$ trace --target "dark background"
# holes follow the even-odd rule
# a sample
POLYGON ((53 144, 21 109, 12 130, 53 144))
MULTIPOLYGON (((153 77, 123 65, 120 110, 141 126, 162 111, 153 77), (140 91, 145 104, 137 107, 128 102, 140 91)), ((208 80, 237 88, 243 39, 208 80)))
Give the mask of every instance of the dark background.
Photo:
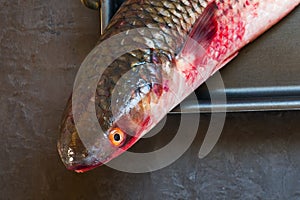
MULTIPOLYGON (((210 115, 206 114, 201 115, 199 132, 191 148, 177 161, 164 169, 150 173, 140 174, 131 174, 117 171, 104 166, 83 174, 78 174, 66 170, 59 158, 56 148, 56 141, 58 137, 58 127, 66 101, 70 94, 75 76, 81 62, 96 43, 99 33, 98 13, 82 6, 79 1, 66 0, 62 1, 55 0, 49 1, 36 0, 26 1, 16 1, 0 0, 0 153, 0 199, 252 199, 300 199, 300 111, 236 113, 228 114, 221 138, 211 153, 201 161, 197 155, 209 123, 210 115)), ((298 7, 294 12, 252 44, 243 49, 238 57, 221 71, 226 87, 240 87, 244 84, 254 86, 262 84, 267 85, 300 85, 299 76, 300 71, 299 48, 300 41, 299 30, 300 11, 298 7)), ((172 131, 179 120, 179 115, 168 115, 167 125, 160 134, 151 139, 143 140, 136 145, 135 150, 140 151, 154 148, 169 140, 176 131, 172 131)))

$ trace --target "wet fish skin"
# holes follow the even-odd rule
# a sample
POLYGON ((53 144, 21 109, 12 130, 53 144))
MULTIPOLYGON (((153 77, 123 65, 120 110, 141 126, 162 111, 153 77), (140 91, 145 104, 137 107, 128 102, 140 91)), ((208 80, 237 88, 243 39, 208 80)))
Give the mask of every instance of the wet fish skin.
MULTIPOLYGON (((184 38, 187 34, 192 24, 200 14, 207 2, 201 2, 197 0, 191 1, 188 7, 180 1, 168 2, 163 3, 158 1, 146 1, 132 0, 124 3, 115 15, 101 37, 99 43, 116 34, 135 28, 150 27, 149 28, 167 26, 166 38, 170 31, 170 28, 175 30, 177 41, 173 40, 171 44, 168 43, 170 47, 160 50, 169 57, 168 62, 173 59, 174 55, 170 50, 178 48, 183 44, 184 38), (162 16, 158 17, 158 11, 163 12, 171 9, 170 16, 162 16), (180 16, 190 14, 188 23, 180 16), (192 13, 187 11, 192 9, 192 13)), ((97 116, 103 130, 106 131, 113 125, 112 112, 110 108, 111 95, 115 85, 121 76, 133 67, 138 68, 141 60, 151 60, 151 52, 147 49, 140 49, 122 56, 113 62, 106 70, 103 74, 97 88, 95 100, 97 116)), ((75 169, 85 164, 80 162, 83 158, 82 155, 88 156, 88 150, 84 148, 76 130, 72 113, 71 99, 70 97, 65 113, 61 127, 61 137, 58 144, 58 148, 63 161, 68 168, 75 169)), ((159 41, 154 41, 151 39, 155 43, 155 47, 166 46, 165 40, 159 41)), ((131 41, 142 45, 145 43, 143 34, 142 36, 134 39, 143 39, 140 41, 131 41)), ((106 53, 108 57, 113 53, 108 49, 106 53)), ((118 46, 122 44, 112 44, 112 46, 118 46)), ((159 51, 159 47, 155 50, 159 51)), ((146 38, 148 41, 150 38, 146 38)), ((154 72, 157 74, 157 70, 154 72)))
MULTIPOLYGON (((211 20, 217 23, 217 30, 207 41, 207 34, 199 38, 194 37, 205 49, 205 54, 200 61, 196 50, 186 46, 187 37, 207 5, 214 1, 192 0, 171 0, 167 1, 149 0, 127 0, 115 15, 101 37, 99 43, 119 33, 136 28, 159 28, 162 37, 152 37, 141 32, 139 36, 125 42, 147 47, 124 54, 113 62, 104 72, 98 84, 95 97, 87 96, 82 96, 82 102, 86 99, 94 99, 96 107, 97 118, 103 130, 93 152, 85 147, 80 138, 75 127, 72 111, 72 103, 70 99, 66 108, 61 127, 61 134, 58 144, 58 149, 62 159, 67 168, 79 172, 86 171, 112 159, 127 149, 149 130, 173 107, 180 103, 172 98, 165 87, 167 82, 171 85, 178 84, 177 95, 183 98, 189 94, 212 74, 233 58, 238 50, 258 36, 299 4, 299 0, 267 0, 263 1, 253 0, 223 0, 215 1, 217 7, 216 12, 211 20), (107 138, 111 129, 116 126, 121 127, 128 136, 122 147, 116 147, 110 144, 107 138), (121 97, 118 102, 113 102, 116 106, 117 114, 112 111, 112 96, 115 91, 116 84, 121 97), (136 77, 120 85, 117 81, 129 71, 133 73, 131 77, 136 77), (185 78, 185 82, 177 82, 173 71, 185 78), (180 58, 191 57, 188 63, 180 58), (201 75, 202 70, 207 70, 207 76, 201 75), (166 107, 164 112, 160 113, 156 110, 166 107), (167 66, 171 66, 171 72, 167 71, 167 66), (212 69, 205 69, 209 64, 212 69), (199 64, 203 67, 199 71, 199 64), (185 88, 188 82, 189 88, 185 88), (275 13, 269 14, 272 10, 275 13), (287 8, 282 8, 283 4, 287 8), (263 11, 268 12, 263 15, 263 11)), ((111 44, 112 48, 108 48, 104 55, 100 55, 102 59, 111 57, 114 48, 123 44, 111 44)), ((75 109, 86 109, 85 105, 80 105, 83 107, 75 109)), ((98 74, 87 74, 92 77, 98 74)))

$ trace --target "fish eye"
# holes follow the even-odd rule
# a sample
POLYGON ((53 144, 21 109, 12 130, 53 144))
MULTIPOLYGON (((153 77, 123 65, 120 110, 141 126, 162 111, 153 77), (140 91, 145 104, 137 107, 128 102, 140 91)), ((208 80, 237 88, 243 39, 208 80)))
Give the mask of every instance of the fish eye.
POLYGON ((114 128, 110 131, 109 136, 110 141, 113 145, 118 147, 118 146, 122 145, 125 140, 125 134, 121 129, 117 128, 114 128))

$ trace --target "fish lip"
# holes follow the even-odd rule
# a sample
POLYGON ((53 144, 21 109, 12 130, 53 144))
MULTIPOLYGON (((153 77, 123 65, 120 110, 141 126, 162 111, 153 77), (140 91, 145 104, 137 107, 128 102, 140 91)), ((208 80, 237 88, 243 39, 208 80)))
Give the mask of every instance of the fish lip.
POLYGON ((66 167, 68 170, 77 172, 78 173, 83 173, 91 170, 104 164, 101 162, 96 163, 98 164, 91 165, 79 164, 71 165, 66 167))
POLYGON ((68 161, 69 157, 64 148, 62 147, 60 142, 58 142, 57 145, 59 154, 62 161, 65 166, 68 170, 78 172, 76 173, 81 173, 92 170, 93 169, 104 164, 104 163, 94 158, 89 157, 85 157, 87 158, 81 160, 77 160, 70 162, 68 161))

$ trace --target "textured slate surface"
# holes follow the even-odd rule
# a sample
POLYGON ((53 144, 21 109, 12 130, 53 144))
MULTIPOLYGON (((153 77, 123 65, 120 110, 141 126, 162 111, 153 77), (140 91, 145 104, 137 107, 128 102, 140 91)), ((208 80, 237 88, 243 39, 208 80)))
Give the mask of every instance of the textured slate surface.
MULTIPOLYGON (((76 72, 82 60, 98 40, 98 13, 82 7, 79 1, 41 1, 37 0, 27 1, 16 1, 0 0, 0 112, 0 199, 168 199, 300 199, 300 112, 280 112, 228 114, 224 130, 218 144, 206 158, 199 160, 197 154, 209 122, 209 115, 202 115, 198 135, 190 149, 178 160, 170 166, 156 172, 143 174, 132 174, 120 172, 104 166, 84 174, 76 174, 65 169, 59 158, 56 148, 56 140, 58 136, 58 126, 65 103, 70 93, 76 72)), ((300 17, 299 7, 289 18, 262 37, 258 43, 248 46, 242 55, 231 64, 230 69, 252 61, 257 45, 267 48, 265 42, 268 35, 273 37, 285 30, 280 29, 286 23, 297 25, 297 21, 300 17)), ((159 146, 173 135, 171 129, 166 127, 161 134, 151 139, 143 140, 136 145, 135 150, 150 149, 159 146)), ((276 56, 293 61, 295 70, 299 63, 299 56, 282 55, 280 48, 271 54, 264 50, 267 56, 276 56)), ((167 124, 174 129, 172 125, 178 123, 179 115, 169 115, 167 124)), ((257 63, 263 62, 266 58, 258 52, 257 63)), ((283 68, 281 72, 291 74, 296 72, 283 68)), ((283 77, 274 77, 275 84, 283 77)), ((286 38, 293 38, 290 31, 286 38)))

